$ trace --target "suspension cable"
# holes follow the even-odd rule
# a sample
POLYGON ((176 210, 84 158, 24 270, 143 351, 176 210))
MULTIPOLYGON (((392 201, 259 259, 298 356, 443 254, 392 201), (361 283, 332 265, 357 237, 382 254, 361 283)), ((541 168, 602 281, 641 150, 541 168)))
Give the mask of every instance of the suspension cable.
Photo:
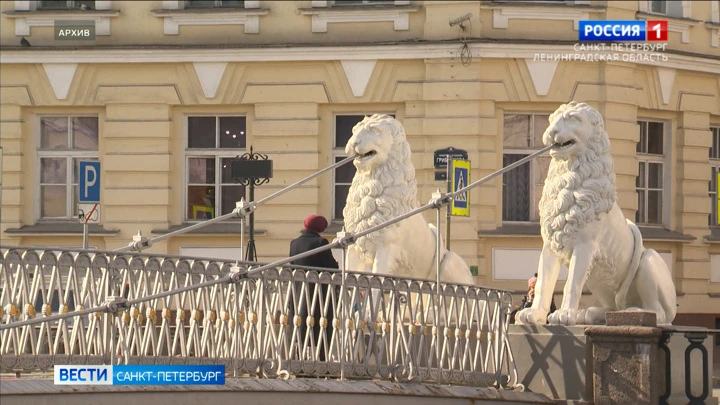
MULTIPOLYGON (((340 247, 344 248, 352 244, 359 238, 376 231, 433 208, 438 209, 447 204, 454 198, 461 194, 521 165, 526 163, 551 149, 554 145, 550 145, 527 156, 453 193, 446 193, 441 197, 433 200, 427 204, 417 208, 383 223, 374 226, 355 234, 351 234, 328 244, 296 255, 254 268, 250 267, 247 271, 234 273, 217 279, 190 285, 167 291, 131 300, 127 300, 120 297, 112 297, 113 301, 108 301, 99 307, 39 318, 32 319, 0 325, 0 331, 8 329, 47 322, 104 311, 115 312, 140 303, 166 297, 188 291, 228 282, 236 282, 269 269, 279 267, 297 260, 328 250, 340 247)), ((326 171, 351 159, 347 158, 333 166, 327 167, 326 171)))

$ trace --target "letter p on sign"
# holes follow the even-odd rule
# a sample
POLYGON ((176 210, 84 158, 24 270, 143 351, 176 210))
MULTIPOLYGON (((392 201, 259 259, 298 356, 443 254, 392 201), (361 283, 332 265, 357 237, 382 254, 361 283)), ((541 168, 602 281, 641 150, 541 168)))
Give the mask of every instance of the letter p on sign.
POLYGON ((81 161, 79 164, 79 203, 100 203, 100 162, 94 161, 81 161))

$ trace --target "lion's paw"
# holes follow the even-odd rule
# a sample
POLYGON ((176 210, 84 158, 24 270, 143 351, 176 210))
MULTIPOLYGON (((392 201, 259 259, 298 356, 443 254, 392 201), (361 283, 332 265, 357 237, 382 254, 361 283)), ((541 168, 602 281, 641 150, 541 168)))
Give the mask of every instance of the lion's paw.
POLYGON ((572 326, 576 325, 577 321, 578 311, 573 309, 560 309, 549 315, 548 319, 548 323, 552 325, 557 325, 572 326))
POLYGON ((539 309, 530 308, 526 308, 519 311, 516 315, 516 324, 526 325, 539 324, 546 324, 547 313, 539 309))

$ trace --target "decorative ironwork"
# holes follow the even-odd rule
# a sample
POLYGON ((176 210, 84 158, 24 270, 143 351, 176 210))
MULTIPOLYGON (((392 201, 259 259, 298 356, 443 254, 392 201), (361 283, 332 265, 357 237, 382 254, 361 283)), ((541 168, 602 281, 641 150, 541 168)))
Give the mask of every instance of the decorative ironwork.
POLYGON ((278 266, 258 273, 243 271, 258 264, 243 261, 238 269, 232 261, 147 254, 109 252, 36 250, 31 248, 3 247, 0 259, 0 303, 3 309, 0 326, 0 371, 25 372, 50 369, 54 364, 166 364, 170 363, 221 364, 237 376, 248 375, 272 378, 293 376, 340 377, 342 367, 345 378, 371 378, 477 386, 516 386, 517 376, 506 331, 511 301, 509 292, 481 287, 442 284, 438 290, 434 281, 380 276, 366 273, 345 272, 344 284, 341 271, 297 266, 278 266), (227 277, 228 282, 201 286, 197 284, 227 277), (34 317, 48 319, 37 324, 19 324, 34 317))
MULTIPOLYGON (((272 175, 272 162, 267 155, 261 154, 253 151, 253 147, 251 145, 249 151, 237 157, 236 161, 232 163, 232 176, 235 182, 244 185, 249 188, 249 200, 251 203, 255 201, 255 187, 268 183, 272 175)), ((254 237, 254 212, 249 213, 249 237, 245 259, 257 261, 257 254, 254 237)))

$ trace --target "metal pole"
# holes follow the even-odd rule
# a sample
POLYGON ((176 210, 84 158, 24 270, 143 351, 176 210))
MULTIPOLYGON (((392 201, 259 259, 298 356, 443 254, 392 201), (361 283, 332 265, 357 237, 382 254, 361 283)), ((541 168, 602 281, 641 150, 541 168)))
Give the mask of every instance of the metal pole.
MULTIPOLYGON (((450 249, 451 227, 452 205, 448 203, 447 208, 447 212, 446 219, 447 217, 446 228, 446 236, 445 245, 448 250, 450 249)), ((452 184, 452 172, 450 156, 448 154, 446 176, 447 189, 447 193, 451 193, 453 185, 452 184)), ((438 233, 440 232, 438 227, 438 233)))
POLYGON ((241 241, 240 248, 240 260, 243 260, 244 256, 244 225, 245 219, 241 217, 240 228, 240 237, 241 241))
MULTIPOLYGON (((0 147, 0 224, 2 224, 2 169, 3 153, 3 149, 4 148, 0 147)), ((1 240, 3 230, 0 227, 0 238, 1 240)))
MULTIPOLYGON (((254 212, 251 212, 249 216, 249 238, 248 243, 246 261, 252 261, 256 260, 255 244, 254 237, 254 212)), ((251 204, 254 200, 255 192, 254 178, 251 177, 249 187, 249 198, 251 204)))
POLYGON ((341 345, 340 349, 341 353, 340 358, 340 364, 341 368, 340 373, 340 380, 345 380, 344 367, 346 333, 345 335, 347 329, 345 324, 347 319, 345 298, 347 293, 346 288, 346 266, 345 261, 346 249, 344 246, 342 250, 342 255, 340 268, 341 272, 341 293, 340 298, 341 318, 340 327, 341 345))
MULTIPOLYGON (((441 260, 440 256, 441 250, 441 239, 439 236, 436 240, 436 292, 438 300, 436 314, 436 354, 438 369, 438 383, 442 383, 442 367, 440 353, 440 313, 442 304, 441 295, 441 260)), ((441 215, 440 207, 436 209, 437 225, 438 229, 440 229, 441 215)))
POLYGON ((88 239, 89 227, 87 222, 87 218, 83 221, 85 221, 83 224, 83 249, 88 249, 88 239))

